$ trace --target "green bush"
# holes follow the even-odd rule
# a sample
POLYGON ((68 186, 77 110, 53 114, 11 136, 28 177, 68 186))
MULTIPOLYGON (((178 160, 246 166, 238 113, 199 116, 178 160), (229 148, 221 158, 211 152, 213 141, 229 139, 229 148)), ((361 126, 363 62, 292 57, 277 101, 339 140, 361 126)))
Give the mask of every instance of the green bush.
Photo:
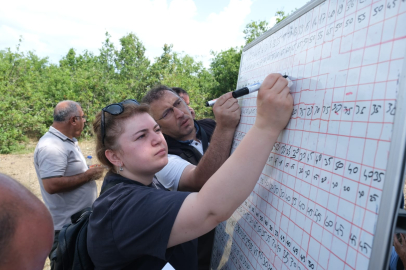
MULTIPOLYGON (((88 124, 92 122, 97 112, 101 110, 104 106, 130 98, 141 99, 148 89, 157 84, 165 84, 171 87, 181 87, 188 91, 197 119, 212 117, 212 109, 204 107, 205 101, 218 97, 226 92, 235 90, 238 75, 241 53, 241 48, 232 48, 218 53, 212 52, 213 59, 208 70, 191 56, 172 52, 172 45, 164 45, 162 55, 157 57, 152 64, 145 55, 145 47, 135 34, 131 33, 121 38, 118 49, 110 40, 110 35, 106 32, 106 39, 103 43, 98 55, 85 51, 79 55, 73 48, 60 60, 58 65, 49 63, 48 58, 40 58, 32 52, 24 53, 19 51, 20 44, 18 44, 15 52, 7 49, 0 52, 0 153, 9 153, 23 148, 28 138, 38 139, 47 131, 53 120, 53 109, 58 102, 69 99, 79 102, 88 118, 88 124)), ((262 21, 248 23, 244 32, 247 44, 267 30, 267 22, 262 21)), ((83 134, 86 138, 91 136, 90 124, 85 126, 83 134)))
MULTIPOLYGON (((110 37, 106 32, 106 40, 103 44, 99 55, 95 55, 86 51, 81 54, 77 54, 74 49, 70 49, 66 56, 61 59, 58 65, 50 64, 47 58, 40 58, 32 52, 25 53, 19 52, 19 44, 15 53, 9 49, 0 51, 0 107, 0 153, 8 153, 21 149, 24 145, 28 138, 38 139, 44 134, 52 123, 53 109, 58 102, 68 99, 79 102, 88 118, 89 124, 93 121, 96 113, 108 104, 121 101, 128 98, 134 98, 140 100, 147 90, 156 84, 182 87, 188 90, 198 117, 205 117, 211 115, 209 110, 203 106, 209 92, 216 85, 216 81, 209 71, 205 69, 201 63, 195 61, 192 57, 171 52, 171 46, 164 45, 164 53, 151 64, 145 55, 145 48, 140 40, 132 33, 120 39, 120 47, 116 48, 110 41, 110 37)), ((86 125, 83 135, 86 137, 91 136, 90 125, 86 125)))

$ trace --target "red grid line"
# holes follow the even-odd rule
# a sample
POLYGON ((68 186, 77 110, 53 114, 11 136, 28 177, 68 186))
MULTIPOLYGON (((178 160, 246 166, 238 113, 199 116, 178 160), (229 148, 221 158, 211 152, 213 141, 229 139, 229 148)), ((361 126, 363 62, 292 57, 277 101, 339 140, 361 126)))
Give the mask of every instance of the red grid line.
MULTIPOLYGON (((337 134, 324 132, 319 132, 308 130, 294 130, 297 131, 312 133, 316 133, 328 135, 332 135, 342 137, 359 138, 364 138, 366 137, 360 137, 348 135, 337 134)), ((390 142, 389 140, 385 140, 377 139, 367 137, 365 138, 369 140, 379 141, 390 142)), ((287 128, 286 128, 286 130, 292 130, 287 128)), ((380 169, 383 170, 385 169, 380 169)), ((370 121, 369 123, 371 123, 370 121)))

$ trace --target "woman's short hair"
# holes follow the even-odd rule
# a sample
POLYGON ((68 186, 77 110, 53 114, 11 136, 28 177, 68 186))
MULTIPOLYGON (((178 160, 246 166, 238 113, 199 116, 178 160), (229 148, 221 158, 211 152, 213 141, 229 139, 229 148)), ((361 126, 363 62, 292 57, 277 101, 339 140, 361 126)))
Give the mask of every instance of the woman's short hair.
POLYGON ((93 123, 93 130, 96 140, 96 154, 99 161, 110 169, 110 171, 114 171, 114 165, 107 159, 104 152, 108 149, 120 151, 121 149, 117 142, 120 135, 124 132, 125 128, 123 124, 124 121, 132 116, 144 113, 149 113, 149 106, 145 104, 138 105, 131 103, 127 103, 123 104, 124 110, 121 114, 117 115, 112 115, 108 112, 104 112, 104 121, 105 133, 104 144, 103 146, 101 127, 102 111, 97 114, 93 123))

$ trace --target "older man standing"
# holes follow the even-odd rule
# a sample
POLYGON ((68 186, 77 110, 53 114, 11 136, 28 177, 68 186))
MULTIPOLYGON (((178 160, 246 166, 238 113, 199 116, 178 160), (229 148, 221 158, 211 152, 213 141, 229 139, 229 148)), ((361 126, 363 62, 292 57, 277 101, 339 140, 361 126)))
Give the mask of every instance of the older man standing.
POLYGON ((53 251, 56 247, 59 232, 64 225, 70 222, 71 215, 83 209, 92 205, 97 196, 97 187, 94 180, 101 178, 103 167, 97 167, 88 169, 85 159, 80 149, 76 138, 80 136, 86 121, 83 111, 79 104, 73 101, 66 100, 58 103, 54 110, 54 120, 52 125, 44 136, 39 140, 34 153, 34 163, 44 202, 51 214, 53 221, 55 233, 55 238, 53 251))
MULTIPOLYGON (((240 118, 241 111, 236 99, 232 97, 231 92, 224 95, 219 98, 213 108, 216 120, 206 119, 195 121, 185 101, 169 87, 162 85, 148 91, 142 102, 149 104, 152 116, 160 126, 168 146, 168 163, 156 176, 158 180, 157 186, 162 185, 169 190, 190 191, 199 191, 206 181, 213 175, 229 156, 235 131, 240 118)), ((214 230, 198 238, 198 270, 205 270, 210 268, 210 261, 214 235, 214 230)))

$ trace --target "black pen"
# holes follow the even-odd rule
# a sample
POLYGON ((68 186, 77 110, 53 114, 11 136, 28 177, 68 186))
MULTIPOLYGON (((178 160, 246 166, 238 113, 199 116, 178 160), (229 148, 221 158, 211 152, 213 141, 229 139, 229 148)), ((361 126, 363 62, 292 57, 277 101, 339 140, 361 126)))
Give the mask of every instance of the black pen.
MULTIPOLYGON (((253 84, 236 90, 232 92, 232 96, 235 98, 237 98, 251 93, 255 92, 259 90, 262 83, 263 82, 259 83, 260 82, 253 84)), ((213 99, 215 100, 208 101, 206 102, 206 106, 209 107, 214 105, 217 100, 218 99, 213 99)), ((291 87, 293 83, 292 82, 288 77, 287 75, 284 75, 282 76, 288 80, 288 87, 291 87)))

